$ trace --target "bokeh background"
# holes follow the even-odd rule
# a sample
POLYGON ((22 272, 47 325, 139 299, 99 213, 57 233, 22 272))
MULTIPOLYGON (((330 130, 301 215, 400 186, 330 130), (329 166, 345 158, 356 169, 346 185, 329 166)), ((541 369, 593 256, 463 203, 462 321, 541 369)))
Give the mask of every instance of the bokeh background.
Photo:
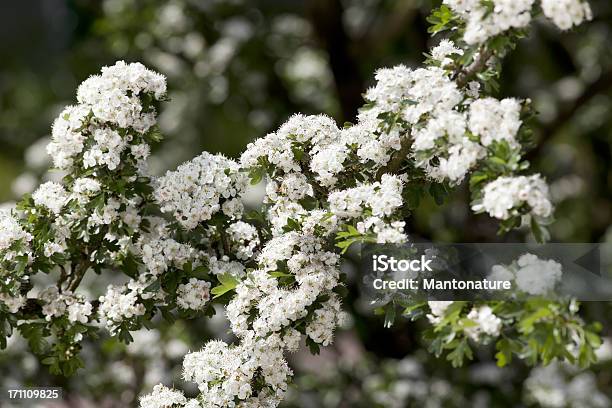
MULTIPOLYGON (((426 50, 440 39, 428 37, 426 17, 437 1, 423 0, 33 0, 0 2, 0 202, 8 203, 35 189, 41 180, 62 177, 56 172, 48 172, 50 161, 45 152, 51 123, 64 106, 75 102, 76 87, 85 78, 119 59, 142 62, 167 76, 170 100, 162 106, 159 122, 166 139, 151 159, 151 169, 158 175, 205 150, 237 158, 248 142, 275 129, 293 113, 327 113, 340 123, 353 120, 376 68, 401 63, 418 67, 426 50)), ((506 406, 603 407, 612 405, 612 348, 607 341, 601 351, 602 362, 587 372, 561 365, 531 370, 519 363, 500 371, 491 360, 494 350, 483 348, 468 367, 455 369, 428 354, 419 333, 422 326, 404 321, 387 330, 362 301, 354 284, 347 304, 353 320, 338 336, 337 343, 315 358, 302 352, 290 357, 299 387, 291 390, 286 406, 303 407, 506 406)), ((504 62, 498 96, 530 98, 539 114, 530 124, 538 142, 528 156, 534 170, 543 173, 549 181, 557 208, 555 224, 551 225, 552 241, 609 243, 604 255, 612 256, 612 1, 591 0, 595 20, 567 34, 543 22, 535 25, 531 33, 504 62)), ((51 377, 16 336, 7 351, 0 352, 0 388, 22 384, 63 386, 67 400, 57 407, 112 407, 135 406, 137 397, 159 381, 196 392, 180 380, 181 357, 211 337, 227 335, 222 311, 211 321, 197 320, 164 325, 159 332, 139 332, 128 348, 105 336, 85 346, 86 367, 73 379, 51 377)), ((473 242, 530 239, 522 230, 504 237, 496 236, 496 223, 470 213, 467 188, 461 187, 442 207, 426 201, 408 224, 411 232, 427 239, 462 242, 473 242)), ((608 303, 590 303, 583 308, 586 317, 603 322, 605 336, 610 336, 612 309, 608 303)))

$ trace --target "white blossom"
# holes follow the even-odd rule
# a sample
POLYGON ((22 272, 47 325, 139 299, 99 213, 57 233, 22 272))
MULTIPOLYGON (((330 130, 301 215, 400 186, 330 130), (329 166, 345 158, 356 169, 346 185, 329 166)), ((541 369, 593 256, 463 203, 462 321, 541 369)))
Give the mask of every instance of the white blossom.
POLYGON ((417 124, 425 114, 430 113, 434 114, 450 110, 462 101, 462 96, 456 85, 443 69, 435 67, 423 68, 412 70, 402 65, 391 68, 386 68, 378 70, 375 76, 377 84, 366 92, 365 98, 369 101, 376 103, 376 110, 380 112, 394 112, 401 113, 402 118, 409 124, 417 124))
POLYGON ((20 295, 14 296, 4 293, 0 293, 0 303, 4 303, 10 313, 17 313, 20 308, 24 306, 26 302, 26 298, 20 295))
POLYGON ((39 187, 32 195, 34 204, 45 207, 55 214, 59 214, 68 201, 69 195, 61 184, 53 182, 46 182, 39 187))
POLYGON ((210 299, 210 289, 211 285, 210 282, 199 280, 195 278, 191 278, 188 283, 179 285, 177 289, 177 305, 184 309, 199 310, 203 309, 206 304, 210 299))
POLYGON ((525 204, 529 207, 529 212, 534 215, 540 217, 547 217, 551 215, 552 211, 552 205, 549 198, 548 186, 539 174, 529 176, 505 177, 499 177, 485 186, 483 190, 483 194, 482 203, 473 206, 474 211, 479 211, 483 210, 493 217, 504 220, 519 214, 519 208, 525 204))
POLYGON ((227 232, 230 238, 232 245, 232 251, 238 259, 247 260, 251 258, 255 253, 256 249, 260 242, 257 230, 253 225, 240 221, 233 223, 227 228, 227 232))
POLYGON ((73 165, 75 156, 82 152, 84 147, 85 135, 81 132, 85 122, 91 110, 89 106, 79 105, 75 106, 68 106, 60 114, 53 124, 51 141, 47 147, 47 152, 51 157, 55 167, 62 169, 68 169, 73 165))
POLYGON ((140 96, 146 93, 153 95, 157 99, 161 99, 166 91, 166 82, 163 76, 147 69, 140 63, 127 64, 120 60, 115 65, 103 68, 101 75, 93 75, 81 84, 77 92, 77 98, 79 103, 90 106, 93 113, 99 120, 113 124, 123 128, 130 127, 139 132, 144 133, 155 123, 154 112, 143 112, 140 96))
POLYGON ((86 177, 82 178, 75 179, 72 189, 73 194, 78 201, 85 202, 92 196, 96 195, 101 189, 101 185, 99 181, 93 178, 86 177))
POLYGON ((134 317, 141 316, 145 313, 145 308, 143 304, 139 302, 139 296, 143 288, 128 284, 122 287, 121 286, 109 285, 105 295, 99 298, 100 305, 98 311, 99 315, 111 334, 115 334, 115 330, 123 321, 134 317))
POLYGON ((516 273, 516 283, 519 289, 527 293, 534 295, 542 295, 551 291, 561 279, 562 275, 562 265, 553 260, 543 260, 532 254, 524 254, 518 259, 517 263, 519 268, 516 273))
POLYGON ((588 2, 581 0, 541 0, 541 4, 544 15, 553 21, 560 29, 565 30, 572 28, 572 26, 577 26, 588 20, 592 20, 592 12, 588 2))
POLYGON ((461 49, 456 47, 454 43, 447 39, 443 39, 438 45, 431 50, 431 55, 433 59, 439 62, 441 66, 445 66, 452 63, 452 59, 448 57, 451 55, 463 55, 464 51, 461 49))
POLYGON ((317 180, 324 186, 333 186, 336 182, 336 175, 344 170, 343 162, 348 158, 348 147, 343 143, 335 143, 324 147, 314 154, 311 161, 310 166, 311 169, 316 175, 317 180))
POLYGON ((465 328, 466 334, 476 341, 480 340, 481 336, 485 335, 494 337, 498 336, 502 325, 501 319, 497 317, 489 306, 482 306, 480 307, 475 307, 468 313, 467 318, 476 323, 476 326, 470 326, 465 328))
POLYGON ((152 394, 144 396, 140 398, 140 408, 172 408, 177 405, 184 405, 187 401, 182 392, 172 390, 160 384, 154 386, 152 394))
MULTIPOLYGON (((189 231, 200 223, 208 220, 221 209, 222 204, 241 194, 246 189, 247 181, 245 174, 239 171, 238 164, 220 155, 212 155, 205 152, 194 159, 181 165, 174 171, 170 171, 157 180, 157 186, 154 193, 156 199, 159 203, 163 212, 172 213, 178 222, 189 231)), ((229 212, 232 217, 238 216, 234 211, 226 207, 224 211, 229 212)), ((232 206, 241 204, 237 201, 232 201, 232 206)))
POLYGON ((366 209, 371 210, 373 216, 388 216, 393 214, 403 203, 402 196, 402 183, 400 179, 395 176, 384 174, 380 181, 372 184, 366 184, 353 188, 334 192, 329 195, 329 200, 330 210, 336 215, 340 217, 357 217, 363 214, 366 209))
POLYGON ((19 242, 26 243, 32 240, 32 235, 23 230, 22 226, 18 222, 11 214, 10 210, 0 209, 0 252, 8 250, 14 243, 19 242))
POLYGON ((535 0, 492 0, 489 5, 477 0, 444 0, 443 3, 447 5, 453 10, 461 15, 466 21, 466 25, 464 39, 468 44, 475 44, 484 42, 489 38, 508 30, 512 28, 520 28, 525 27, 531 22, 531 10, 535 0))
POLYGON ((329 300, 324 303, 322 308, 317 309, 314 313, 313 318, 306 327, 306 335, 311 338, 314 342, 319 343, 324 346, 328 346, 333 340, 334 329, 342 323, 343 316, 339 299, 335 296, 331 296, 329 300))
POLYGON ((73 323, 79 322, 84 324, 88 322, 89 317, 92 313, 93 308, 91 303, 83 298, 81 295, 75 295, 70 292, 59 292, 56 286, 51 286, 41 292, 38 297, 43 303, 42 308, 42 312, 48 322, 53 318, 60 317, 67 314, 68 320, 73 323))
POLYGON ((511 147, 516 147, 518 144, 516 137, 521 124, 520 115, 521 108, 520 104, 516 99, 508 98, 500 101, 493 98, 488 97, 476 100, 470 105, 469 116, 469 129, 474 134, 480 136, 480 143, 486 147, 495 141, 506 140, 511 147))
POLYGON ((440 322, 445 313, 447 308, 454 302, 451 301, 428 301, 428 305, 431 311, 431 314, 427 314, 427 318, 432 324, 436 324, 440 322))

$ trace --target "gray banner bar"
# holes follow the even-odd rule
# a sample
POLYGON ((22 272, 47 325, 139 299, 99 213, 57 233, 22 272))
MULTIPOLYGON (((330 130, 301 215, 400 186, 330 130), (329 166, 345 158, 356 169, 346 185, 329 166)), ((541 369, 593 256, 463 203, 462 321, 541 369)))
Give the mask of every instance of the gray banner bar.
POLYGON ((603 244, 583 243, 560 243, 538 244, 510 243, 464 243, 454 244, 414 243, 401 246, 368 244, 361 247, 362 291, 370 301, 387 303, 392 298, 409 301, 420 300, 518 300, 534 297, 557 299, 570 297, 583 301, 612 301, 612 269, 608 257, 602 257, 603 244))

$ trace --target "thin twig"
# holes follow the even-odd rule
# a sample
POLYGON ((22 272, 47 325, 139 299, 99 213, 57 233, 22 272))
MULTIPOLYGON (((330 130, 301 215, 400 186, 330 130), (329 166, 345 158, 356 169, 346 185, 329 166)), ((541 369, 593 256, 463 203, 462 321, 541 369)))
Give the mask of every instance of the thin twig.
POLYGON ((480 50, 476 59, 467 67, 460 71, 457 76, 456 83, 459 88, 465 87, 472 77, 481 71, 486 65, 494 54, 493 50, 489 48, 485 48, 480 50))
POLYGON ((78 265, 75 271, 74 277, 68 286, 67 291, 73 292, 77 289, 84 276, 91 265, 90 260, 82 260, 78 265))

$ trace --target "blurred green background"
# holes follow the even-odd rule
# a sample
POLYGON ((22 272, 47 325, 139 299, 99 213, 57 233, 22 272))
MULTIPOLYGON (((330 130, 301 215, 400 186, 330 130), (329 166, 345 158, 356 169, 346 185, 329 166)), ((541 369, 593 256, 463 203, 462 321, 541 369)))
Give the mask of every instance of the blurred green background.
MULTIPOLYGON (((426 50, 440 40, 428 36, 426 18, 435 2, 427 0, 175 0, 167 1, 123 0, 31 0, 0 3, 0 202, 9 202, 34 189, 41 179, 58 177, 58 173, 46 173, 49 163, 44 150, 53 120, 63 106, 74 103, 76 88, 81 81, 117 60, 138 61, 168 76, 170 101, 162 106, 159 121, 166 140, 153 155, 151 168, 158 175, 205 150, 238 157, 248 142, 275 129, 294 112, 327 113, 340 123, 353 120, 364 90, 372 84, 375 68, 401 63, 418 67, 426 50)), ((533 170, 547 176, 557 208, 556 222, 551 229, 554 242, 612 242, 612 45, 612 1, 590 0, 596 18, 573 32, 563 33, 545 22, 534 25, 532 32, 504 62, 499 97, 531 98, 539 114, 531 125, 539 142, 529 155, 533 170)), ((376 401, 357 405, 354 398, 366 385, 363 377, 375 373, 398 373, 398 359, 410 355, 421 362, 420 375, 432 381, 420 385, 421 389, 435 388, 433 377, 456 385, 472 405, 483 388, 474 386, 469 369, 448 371, 444 362, 432 361, 422 350, 417 328, 407 324, 384 330, 378 320, 359 309, 358 294, 352 293, 354 323, 339 351, 331 348, 332 380, 298 376, 303 389, 318 390, 305 402, 300 395, 291 400, 295 406, 375 406, 376 401)), ((101 406, 134 406, 134 397, 151 385, 144 373, 153 370, 141 352, 128 352, 111 342, 102 344, 110 354, 93 354, 87 364, 111 367, 113 363, 127 365, 133 374, 123 383, 110 374, 109 385, 89 381, 87 376, 70 381, 47 378, 32 360, 29 377, 55 382, 101 406), (107 405, 103 397, 107 391, 113 395, 107 405)), ((468 242, 525 239, 521 230, 506 237, 496 237, 496 224, 485 216, 470 215, 467 188, 461 187, 442 208, 427 202, 408 223, 411 232, 424 238, 468 242)), ((180 366, 180 348, 198 348, 211 331, 195 324, 169 327, 153 343, 163 348, 177 336, 184 340, 156 362, 162 380, 172 380, 172 370, 180 366)), ((525 367, 514 367, 504 389, 496 385, 483 387, 489 394, 504 396, 500 406, 513 406, 524 399, 525 367)), ((585 313, 609 326, 610 306, 605 304, 589 304, 585 313)), ((22 352, 10 358, 0 353, 0 376, 9 374, 10 361, 27 362, 22 352)), ((612 382, 609 372, 600 368, 593 380, 601 386, 612 382)), ((385 402, 380 406, 422 406, 397 403, 385 402)), ((395 383, 383 376, 382 385, 390 388, 395 383)), ((80 400, 70 407, 91 406, 80 400)))

